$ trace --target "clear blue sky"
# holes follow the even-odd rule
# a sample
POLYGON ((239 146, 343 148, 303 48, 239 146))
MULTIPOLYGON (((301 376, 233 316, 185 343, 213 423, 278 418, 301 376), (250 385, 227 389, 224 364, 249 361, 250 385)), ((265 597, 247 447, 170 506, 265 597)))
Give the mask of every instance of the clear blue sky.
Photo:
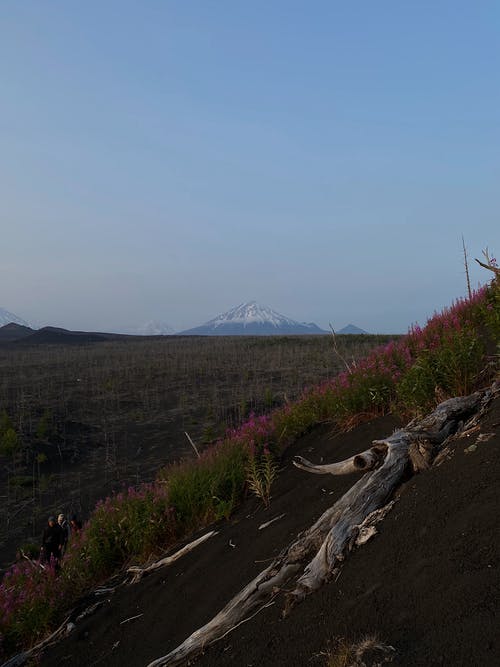
MULTIPOLYGON (((30 320, 83 329, 111 329, 161 318, 177 329, 194 326, 243 301, 254 299, 296 319, 340 328, 350 321, 369 331, 403 331, 466 292, 460 244, 462 233, 473 258, 487 245, 500 255, 500 6, 499 2, 424 1, 358 2, 267 0, 96 1, 3 0, 0 5, 0 216, 1 222, 0 305, 30 320)), ((471 266, 473 284, 488 277, 471 266)))

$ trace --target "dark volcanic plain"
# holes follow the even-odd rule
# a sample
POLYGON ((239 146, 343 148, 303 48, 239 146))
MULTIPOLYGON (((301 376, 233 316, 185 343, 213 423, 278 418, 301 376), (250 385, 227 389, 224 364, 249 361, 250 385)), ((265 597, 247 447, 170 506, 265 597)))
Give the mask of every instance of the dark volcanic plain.
MULTIPOLYGON (((492 667, 500 664, 498 605, 500 597, 500 552, 498 479, 500 471, 500 396, 491 406, 480 427, 470 438, 455 439, 453 455, 439 466, 410 479, 398 492, 399 500, 379 528, 381 534, 351 554, 338 577, 293 609, 289 617, 282 620, 283 591, 273 604, 208 649, 196 663, 204 667, 226 666, 299 667, 327 664, 323 653, 338 636, 353 642, 371 633, 397 649, 396 666, 492 667)), ((44 667, 100 665, 142 667, 179 645, 189 634, 208 621, 283 548, 353 484, 356 476, 338 477, 310 475, 293 467, 290 461, 297 452, 314 461, 343 459, 365 449, 372 439, 390 434, 397 424, 393 418, 387 417, 364 424, 347 434, 334 435, 325 425, 303 437, 285 453, 281 475, 275 484, 269 511, 250 498, 231 522, 216 526, 220 533, 171 566, 150 575, 134 586, 122 585, 106 597, 96 613, 80 622, 69 637, 47 651, 41 662, 44 667), (260 532, 259 524, 283 513, 284 517, 260 532)))
MULTIPOLYGON (((12 325, 0 329, 0 417, 6 411, 21 442, 13 456, 0 456, 0 568, 13 561, 17 547, 31 543, 37 548, 46 516, 61 511, 87 517, 97 500, 122 487, 153 479, 160 467, 179 458, 195 456, 184 432, 187 431, 201 450, 253 412, 262 413, 298 397, 305 387, 336 375, 342 367, 329 336, 219 337, 125 337, 48 328, 36 332, 12 325)), ((389 340, 389 336, 338 336, 338 349, 347 360, 363 358, 370 349, 389 340)))

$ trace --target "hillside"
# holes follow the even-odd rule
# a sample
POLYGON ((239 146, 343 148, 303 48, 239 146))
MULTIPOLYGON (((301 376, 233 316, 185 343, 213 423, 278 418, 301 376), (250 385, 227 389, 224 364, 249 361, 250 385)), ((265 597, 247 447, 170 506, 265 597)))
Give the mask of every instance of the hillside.
MULTIPOLYGON (((397 649, 396 665, 427 667, 431 665, 492 666, 500 663, 500 643, 495 629, 500 576, 500 534, 497 519, 500 505, 496 487, 500 472, 500 397, 496 397, 477 431, 454 440, 451 455, 443 464, 411 479, 399 492, 397 504, 379 528, 380 535, 353 553, 337 578, 293 610, 288 619, 280 619, 285 596, 281 592, 272 605, 208 650, 196 663, 206 667, 242 665, 282 666, 327 665, 323 653, 338 636, 353 642, 370 633, 397 649)), ((105 659, 108 666, 142 667, 170 650, 218 612, 222 606, 297 534, 311 523, 356 480, 351 476, 342 477, 307 475, 291 465, 293 455, 301 453, 319 460, 345 459, 365 448, 373 439, 386 436, 398 423, 386 416, 363 425, 346 434, 335 434, 323 426, 301 439, 287 451, 269 510, 265 510, 255 501, 247 501, 230 523, 215 526, 220 533, 173 565, 159 570, 135 585, 120 587, 102 601, 101 607, 91 616, 81 621, 71 635, 46 653, 41 665, 55 667, 67 661, 82 667, 105 659), (260 524, 283 514, 281 519, 259 532, 260 524)))
POLYGON ((11 322, 0 327, 0 343, 7 343, 19 340, 31 336, 34 332, 34 330, 27 326, 12 322, 11 322))
POLYGON ((99 503, 81 534, 72 540, 60 571, 41 571, 35 563, 21 563, 3 577, 0 598, 5 614, 0 623, 6 653, 47 633, 71 610, 76 625, 59 626, 70 635, 43 659, 87 664, 117 659, 116 664, 139 664, 173 649, 192 632, 196 633, 173 656, 154 665, 183 664, 216 640, 223 640, 201 659, 241 663, 247 653, 260 664, 305 664, 328 648, 328 641, 357 641, 362 633, 379 632, 381 641, 394 644, 403 664, 468 664, 479 655, 479 664, 496 664, 498 647, 491 629, 496 608, 484 590, 492 585, 488 570, 498 575, 498 540, 492 541, 492 519, 498 511, 491 481, 498 473, 498 355, 500 336, 500 292, 496 281, 432 317, 424 328, 414 326, 407 335, 374 351, 333 378, 306 389, 299 398, 262 415, 253 414, 198 457, 162 469, 154 482, 125 489, 99 503), (156 559, 219 520, 219 533, 169 570, 160 570, 135 586, 116 587, 127 565, 156 559), (382 536, 347 558, 368 518, 390 510, 396 504, 381 527, 382 536), (348 564, 382 544, 378 570, 365 563, 358 575, 344 576, 348 564), (307 475, 347 456, 350 460, 334 467, 334 473, 365 469, 360 478, 307 475), (393 516, 397 518, 393 546, 384 547, 384 529, 393 516), (91 589, 108 581, 95 608, 91 589), (208 621, 240 590, 239 596, 212 623, 208 621), (276 625, 286 597, 289 616, 276 625), (326 597, 332 589, 339 600, 337 607, 326 597), (78 614, 90 604, 97 616, 78 614), (293 462, 303 470, 291 469, 291 455, 301 453, 293 462), (463 628, 464 644, 456 636, 456 627, 463 628), (315 625, 303 616, 310 607, 315 625), (250 491, 261 499, 247 504, 250 491), (355 588, 374 575, 376 582, 355 588), (273 521, 258 533, 261 522, 273 521), (469 627, 465 619, 477 618, 469 627), (343 608, 342 616, 331 612, 343 608))

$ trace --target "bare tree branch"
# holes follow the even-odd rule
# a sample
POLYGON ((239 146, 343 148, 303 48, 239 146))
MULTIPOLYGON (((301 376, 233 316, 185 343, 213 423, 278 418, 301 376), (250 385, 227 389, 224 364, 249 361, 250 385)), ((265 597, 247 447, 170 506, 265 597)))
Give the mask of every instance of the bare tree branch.
POLYGON ((464 257, 464 262, 467 285, 469 301, 472 297, 472 292, 471 288, 469 272, 468 263, 467 252, 463 235, 462 236, 462 241, 464 257))

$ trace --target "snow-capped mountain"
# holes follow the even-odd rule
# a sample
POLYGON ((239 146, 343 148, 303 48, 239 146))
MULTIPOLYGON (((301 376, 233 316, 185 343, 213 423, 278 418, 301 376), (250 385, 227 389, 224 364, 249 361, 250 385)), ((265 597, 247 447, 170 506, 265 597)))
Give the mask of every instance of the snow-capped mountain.
POLYGON ((175 330, 163 321, 155 320, 151 320, 136 329, 135 333, 138 335, 152 336, 161 335, 171 335, 175 333, 175 330))
POLYGON ((1 307, 0 308, 0 327, 10 323, 13 323, 28 327, 31 325, 23 319, 11 312, 1 307))
POLYGON ((273 335, 296 334, 320 334, 327 333, 313 323, 300 323, 277 312, 266 306, 262 306, 254 301, 250 301, 239 305, 220 315, 200 326, 181 332, 184 335, 273 335))

